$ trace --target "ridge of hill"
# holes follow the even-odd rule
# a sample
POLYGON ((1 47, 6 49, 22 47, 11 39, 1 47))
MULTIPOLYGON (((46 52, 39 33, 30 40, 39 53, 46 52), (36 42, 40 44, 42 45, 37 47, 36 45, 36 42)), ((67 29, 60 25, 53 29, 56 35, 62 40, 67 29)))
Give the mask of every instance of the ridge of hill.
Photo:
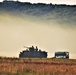
POLYGON ((62 19, 63 23, 65 22, 70 23, 68 22, 76 24, 76 20, 75 22, 76 18, 76 5, 64 5, 66 4, 62 5, 58 5, 54 4, 56 5, 50 3, 50 4, 39 3, 35 4, 34 4, 27 2, 24 3, 16 1, 2 1, 4 2, 0 2, 0 11, 2 11, 6 13, 6 12, 9 13, 14 13, 18 14, 19 13, 20 14, 32 16, 39 17, 43 17, 45 19, 50 20, 54 20, 54 19, 59 21, 60 20, 61 21, 62 19))

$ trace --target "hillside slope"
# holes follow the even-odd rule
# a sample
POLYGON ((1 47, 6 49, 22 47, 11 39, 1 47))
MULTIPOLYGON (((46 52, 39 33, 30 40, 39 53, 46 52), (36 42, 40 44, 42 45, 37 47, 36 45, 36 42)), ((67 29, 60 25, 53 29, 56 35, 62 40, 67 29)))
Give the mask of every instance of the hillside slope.
POLYGON ((31 16, 38 17, 49 20, 57 20, 59 22, 65 23, 69 23, 69 22, 74 24, 75 25, 76 24, 75 19, 76 21, 76 5, 60 5, 46 4, 40 3, 36 4, 26 3, 25 1, 25 3, 10 1, 6 1, 8 2, 5 1, 3 2, 1 2, 0 5, 0 11, 3 11, 4 12, 18 14, 19 12, 19 15, 27 15, 31 16))

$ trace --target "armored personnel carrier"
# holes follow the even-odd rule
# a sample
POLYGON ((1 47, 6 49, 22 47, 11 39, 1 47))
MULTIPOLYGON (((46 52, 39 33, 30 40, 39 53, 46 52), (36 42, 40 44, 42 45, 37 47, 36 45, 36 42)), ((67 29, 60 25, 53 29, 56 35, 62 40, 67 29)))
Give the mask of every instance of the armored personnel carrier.
POLYGON ((23 50, 21 53, 20 51, 19 58, 47 58, 47 52, 43 51, 41 51, 41 50, 37 48, 37 45, 35 49, 32 45, 32 47, 26 47, 26 50, 23 50))

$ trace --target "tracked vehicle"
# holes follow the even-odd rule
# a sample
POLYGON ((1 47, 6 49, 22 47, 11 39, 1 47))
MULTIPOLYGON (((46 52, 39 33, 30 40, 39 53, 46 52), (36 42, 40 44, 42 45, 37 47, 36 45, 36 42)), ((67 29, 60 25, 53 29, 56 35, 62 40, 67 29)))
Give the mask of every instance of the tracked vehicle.
POLYGON ((43 51, 41 51, 41 50, 37 48, 37 45, 35 49, 32 45, 32 47, 26 47, 26 50, 23 50, 21 53, 20 51, 19 58, 47 58, 47 52, 43 51))

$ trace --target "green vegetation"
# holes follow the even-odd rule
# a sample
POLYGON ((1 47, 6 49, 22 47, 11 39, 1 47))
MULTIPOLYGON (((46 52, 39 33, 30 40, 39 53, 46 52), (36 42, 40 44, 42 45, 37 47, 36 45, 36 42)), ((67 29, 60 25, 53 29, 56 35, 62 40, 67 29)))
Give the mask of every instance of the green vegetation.
POLYGON ((50 4, 39 3, 37 4, 32 4, 28 2, 27 4, 27 2, 23 3, 16 1, 18 2, 10 1, 6 2, 0 3, 0 11, 4 11, 5 12, 6 11, 8 13, 12 13, 18 15, 19 12, 19 15, 24 15, 22 16, 26 15, 33 16, 38 18, 38 17, 49 20, 55 20, 61 23, 70 23, 68 24, 72 23, 71 24, 73 23, 75 25, 76 24, 75 19, 76 21, 76 5, 58 5, 54 4, 56 5, 50 4))

